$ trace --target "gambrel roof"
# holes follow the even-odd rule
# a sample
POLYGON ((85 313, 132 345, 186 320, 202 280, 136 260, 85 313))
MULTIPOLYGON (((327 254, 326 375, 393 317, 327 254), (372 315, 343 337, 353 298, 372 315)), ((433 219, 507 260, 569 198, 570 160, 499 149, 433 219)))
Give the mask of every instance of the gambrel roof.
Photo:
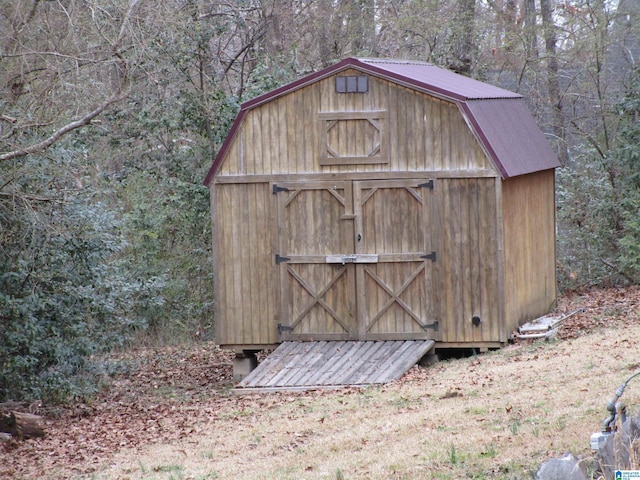
POLYGON ((390 59, 347 58, 336 64, 314 73, 243 103, 240 111, 205 180, 208 185, 224 158, 229 147, 248 111, 261 105, 346 69, 354 69, 457 104, 462 115, 503 179, 559 167, 559 161, 528 110, 521 95, 492 85, 459 75, 431 64, 417 61, 390 59))

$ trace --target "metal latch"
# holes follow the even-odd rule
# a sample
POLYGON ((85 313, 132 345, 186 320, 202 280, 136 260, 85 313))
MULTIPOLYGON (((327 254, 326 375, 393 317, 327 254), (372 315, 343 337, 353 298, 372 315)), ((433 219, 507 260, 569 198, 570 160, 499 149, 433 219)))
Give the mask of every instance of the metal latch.
POLYGON ((348 254, 342 256, 342 265, 344 265, 347 263, 354 263, 358 258, 358 256, 354 254, 350 255, 348 254))
POLYGON ((285 331, 293 331, 293 327, 286 325, 284 325, 279 323, 277 326, 278 332, 281 333, 285 331))
POLYGON ((348 263, 378 263, 378 254, 334 254, 326 256, 326 263, 340 264, 344 265, 348 263))

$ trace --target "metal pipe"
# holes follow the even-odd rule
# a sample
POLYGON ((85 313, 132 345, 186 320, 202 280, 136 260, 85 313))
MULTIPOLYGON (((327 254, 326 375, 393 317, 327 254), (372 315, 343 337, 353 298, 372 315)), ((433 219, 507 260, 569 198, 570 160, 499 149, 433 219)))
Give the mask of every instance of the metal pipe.
POLYGON ((621 425, 625 423, 627 418, 626 412, 626 405, 622 402, 617 402, 616 405, 616 412, 618 417, 619 417, 621 425))
POLYGON ((626 420, 626 406, 618 401, 623 394, 628 383, 635 377, 640 375, 640 371, 630 376, 625 382, 618 387, 614 393, 614 397, 608 402, 606 408, 609 413, 609 416, 603 420, 602 429, 602 433, 610 433, 614 429, 618 413, 618 405, 622 406, 621 407, 620 415, 622 419, 626 420))

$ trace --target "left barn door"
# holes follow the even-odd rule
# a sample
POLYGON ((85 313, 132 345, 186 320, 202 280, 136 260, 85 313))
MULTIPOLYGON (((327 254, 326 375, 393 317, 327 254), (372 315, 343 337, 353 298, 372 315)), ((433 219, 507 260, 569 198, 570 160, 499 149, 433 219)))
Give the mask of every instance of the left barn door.
POLYGON ((354 251, 354 220, 352 182, 290 182, 274 183, 272 187, 277 199, 278 251, 274 259, 280 270, 281 311, 278 328, 284 340, 348 340, 357 338, 355 285, 355 264, 327 263, 327 256, 338 255, 354 251))

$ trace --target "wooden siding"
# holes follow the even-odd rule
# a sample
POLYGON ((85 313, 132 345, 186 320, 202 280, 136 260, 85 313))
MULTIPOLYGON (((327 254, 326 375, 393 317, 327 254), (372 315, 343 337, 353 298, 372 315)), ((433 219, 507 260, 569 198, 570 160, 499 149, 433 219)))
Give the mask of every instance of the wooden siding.
POLYGON ((216 219, 214 233, 214 273, 217 287, 215 316, 216 338, 220 344, 272 344, 277 342, 273 322, 276 317, 277 302, 277 270, 273 265, 271 233, 274 220, 272 214, 270 184, 215 185, 212 192, 212 202, 216 219))
MULTIPOLYGON (((235 136, 217 176, 330 173, 494 169, 465 122, 456 105, 375 77, 369 77, 369 92, 360 94, 335 94, 335 77, 331 76, 248 111, 241 127, 235 136), (321 160, 326 158, 327 140, 332 148, 342 148, 345 155, 365 157, 379 140, 384 162, 368 164, 345 159, 345 165, 321 165, 321 160), (336 146, 336 137, 349 138, 359 129, 368 132, 364 141, 350 145, 336 146), (327 123, 333 116, 342 123, 327 132, 327 123), (363 118, 372 120, 380 130, 368 128, 363 118)), ((348 70, 340 74, 356 74, 356 70, 348 70)))
POLYGON ((511 331, 523 323, 545 314, 554 307, 557 299, 556 288, 556 266, 554 169, 514 178, 504 181, 502 189, 504 232, 505 264, 505 276, 508 280, 505 286, 506 315, 509 323, 506 327, 511 331))
POLYGON ((470 179, 441 179, 436 182, 434 201, 436 205, 433 222, 432 238, 437 260, 434 264, 434 301, 436 316, 441 325, 440 338, 443 342, 463 342, 476 343, 501 341, 502 315, 499 291, 500 279, 499 240, 498 236, 496 182, 501 181, 496 178, 470 179), (472 320, 475 315, 480 318, 480 326, 474 326, 472 320))

